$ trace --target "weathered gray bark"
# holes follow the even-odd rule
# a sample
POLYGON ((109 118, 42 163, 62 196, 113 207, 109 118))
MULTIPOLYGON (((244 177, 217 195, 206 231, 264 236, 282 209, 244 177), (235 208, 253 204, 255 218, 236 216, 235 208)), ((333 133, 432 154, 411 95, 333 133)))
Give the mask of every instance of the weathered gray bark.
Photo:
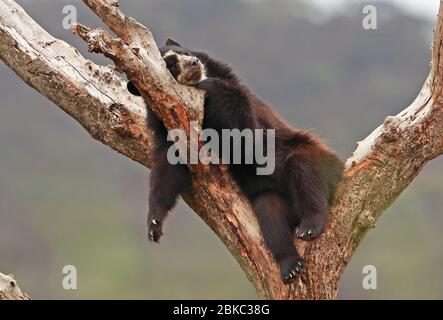
MULTIPOLYGON (((261 297, 279 299, 331 299, 336 297, 339 279, 357 246, 382 213, 410 183, 428 161, 443 153, 442 68, 440 57, 442 51, 443 5, 440 9, 434 42, 431 73, 414 103, 397 116, 387 117, 384 123, 362 142, 347 163, 346 177, 339 187, 326 231, 319 239, 309 242, 295 241, 308 260, 308 271, 295 283, 287 287, 280 282, 278 268, 264 244, 255 218, 247 202, 227 173, 225 166, 191 165, 194 176, 193 189, 182 195, 184 199, 220 238, 236 258, 261 297)), ((109 67, 98 66, 85 59, 73 48, 45 32, 13 0, 3 0, 0 4, 0 58, 25 81, 59 106, 89 131, 94 138, 147 167, 151 166, 151 132, 145 128, 145 108, 142 101, 128 95, 123 82, 109 67)), ((102 30, 92 30, 82 26, 75 26, 75 32, 89 43, 90 50, 103 53, 114 61, 115 65, 137 84, 142 93, 152 102, 153 111, 158 115, 169 129, 180 128, 190 131, 190 120, 202 121, 202 93, 192 88, 179 85, 165 68, 150 31, 121 12, 115 0, 83 0, 119 38, 114 38, 102 30)))

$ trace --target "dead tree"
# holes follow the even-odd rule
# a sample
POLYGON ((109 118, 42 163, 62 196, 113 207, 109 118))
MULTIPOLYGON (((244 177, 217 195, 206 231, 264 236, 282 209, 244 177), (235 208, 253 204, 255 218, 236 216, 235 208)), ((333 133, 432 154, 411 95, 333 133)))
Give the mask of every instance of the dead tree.
MULTIPOLYGON (((220 238, 236 259, 262 298, 279 299, 333 299, 337 295, 339 279, 358 245, 386 208, 390 206, 421 170, 427 162, 443 153, 443 61, 439 60, 443 53, 443 7, 441 2, 432 53, 432 65, 429 76, 415 101, 398 115, 386 117, 385 122, 360 143, 348 161, 344 179, 339 187, 326 230, 320 238, 309 242, 295 240, 296 245, 308 261, 307 271, 291 286, 282 285, 278 268, 263 242, 257 222, 248 202, 228 174, 225 167, 216 165, 206 166, 201 164, 189 166, 193 174, 193 189, 181 195, 188 204, 220 238)), ((144 102, 139 98, 134 98, 126 92, 125 83, 111 67, 99 66, 82 57, 75 48, 51 36, 34 21, 12 0, 1 0, 0 5, 0 58, 28 84, 47 97, 82 125, 96 139, 149 168, 151 164, 151 131, 146 127, 144 102)), ((148 29, 120 11, 116 0, 82 0, 115 33, 115 37, 102 30, 76 25, 73 30, 88 43, 90 51, 101 53, 114 61, 116 69, 126 74, 152 103, 153 110, 168 129, 181 128, 188 133, 201 128, 190 128, 190 121, 195 120, 200 126, 202 118, 203 94, 195 89, 178 84, 166 69, 151 33, 148 29)))
POLYGON ((30 300, 29 296, 22 292, 17 283, 13 275, 5 275, 0 272, 0 300, 30 300))

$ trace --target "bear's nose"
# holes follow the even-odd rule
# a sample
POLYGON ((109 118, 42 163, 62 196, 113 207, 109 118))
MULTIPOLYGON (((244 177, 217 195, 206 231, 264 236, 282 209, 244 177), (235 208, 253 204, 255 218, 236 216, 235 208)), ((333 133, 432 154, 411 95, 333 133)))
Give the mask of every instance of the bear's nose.
POLYGON ((192 59, 190 63, 191 63, 191 66, 197 66, 198 64, 198 60, 199 59, 195 58, 193 59, 192 59))

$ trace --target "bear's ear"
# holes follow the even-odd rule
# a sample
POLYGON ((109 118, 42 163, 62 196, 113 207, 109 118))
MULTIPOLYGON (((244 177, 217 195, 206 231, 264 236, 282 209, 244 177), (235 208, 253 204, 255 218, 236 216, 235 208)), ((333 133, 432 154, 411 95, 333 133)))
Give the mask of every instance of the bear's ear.
POLYGON ((129 81, 127 84, 127 88, 129 92, 133 95, 137 96, 141 96, 141 94, 132 81, 129 81))
POLYGON ((181 45, 177 42, 176 41, 169 38, 167 38, 166 41, 165 45, 168 46, 174 46, 181 47, 181 45))

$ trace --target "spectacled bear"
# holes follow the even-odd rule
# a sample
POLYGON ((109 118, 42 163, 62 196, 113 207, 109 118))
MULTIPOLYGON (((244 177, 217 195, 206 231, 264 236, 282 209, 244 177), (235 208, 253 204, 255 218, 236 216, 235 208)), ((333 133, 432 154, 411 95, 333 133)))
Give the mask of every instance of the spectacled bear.
MULTIPOLYGON (((337 184, 342 179, 343 163, 334 151, 327 147, 324 142, 310 132, 294 129, 277 115, 268 104, 252 93, 239 79, 228 65, 216 60, 206 53, 186 49, 170 38, 160 50, 167 67, 176 80, 182 84, 194 86, 205 91, 203 130, 210 127, 220 133, 222 129, 275 129, 275 170, 271 175, 265 176, 257 175, 253 165, 230 165, 230 173, 251 202, 254 212, 257 217, 265 243, 280 267, 282 281, 286 284, 293 282, 306 266, 305 260, 299 255, 293 243, 293 235, 305 240, 315 239, 324 231, 329 206, 332 200, 337 184)), ((167 140, 167 129, 152 111, 148 110, 148 123, 154 130, 155 138, 154 163, 151 169, 148 224, 150 241, 158 242, 162 234, 162 225, 168 213, 174 206, 179 195, 186 187, 191 185, 191 174, 185 164, 171 165, 167 159, 167 151, 172 142, 167 140)), ((128 82, 128 89, 132 94, 141 95, 132 82, 128 82)))

